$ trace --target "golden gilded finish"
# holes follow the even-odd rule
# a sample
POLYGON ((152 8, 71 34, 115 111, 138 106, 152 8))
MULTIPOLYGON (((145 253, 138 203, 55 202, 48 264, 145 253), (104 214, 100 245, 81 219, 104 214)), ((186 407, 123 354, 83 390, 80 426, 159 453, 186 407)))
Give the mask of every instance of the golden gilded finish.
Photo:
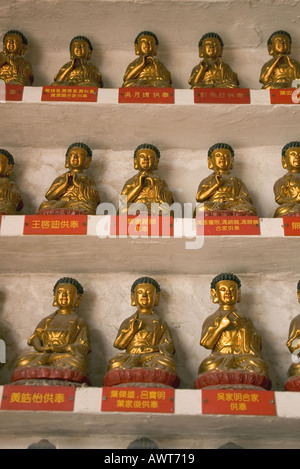
POLYGON ((292 216, 296 214, 300 214, 300 144, 299 140, 294 142, 290 142, 285 145, 282 150, 282 167, 287 170, 286 174, 275 182, 274 189, 275 200, 279 206, 274 213, 274 217, 292 216))
POLYGON ((174 201, 172 192, 169 189, 166 182, 159 177, 153 175, 153 171, 157 170, 160 157, 160 152, 154 145, 148 144, 141 144, 136 149, 134 153, 134 169, 138 170, 138 173, 128 180, 123 187, 121 194, 121 204, 119 213, 123 214, 127 212, 132 204, 136 204, 134 207, 136 211, 139 210, 138 204, 142 204, 139 212, 145 212, 145 205, 148 213, 165 213, 169 214, 168 208, 174 201), (165 203, 169 206, 164 207, 165 203))
POLYGON ((23 207, 23 202, 19 191, 15 183, 9 179, 14 167, 14 159, 12 155, 6 150, 0 148, 0 215, 15 215, 17 211, 21 210, 23 207))
POLYGON ((24 34, 16 30, 11 30, 6 32, 3 38, 3 49, 0 53, 0 79, 4 81, 7 84, 17 84, 27 86, 31 86, 34 80, 30 62, 22 57, 26 51, 28 42, 24 34))
POLYGON ((240 288, 241 286, 240 280, 233 274, 224 273, 215 277, 211 283, 211 294, 213 303, 218 303, 219 307, 217 311, 211 315, 204 321, 200 345, 208 349, 212 350, 211 355, 203 361, 200 365, 198 373, 201 374, 210 371, 227 371, 231 370, 251 372, 267 375, 267 368, 261 356, 261 352, 262 343, 261 338, 255 330, 251 320, 243 317, 237 312, 236 304, 240 302, 241 292, 240 288))
POLYGON ((159 42, 157 36, 153 33, 149 31, 143 31, 136 37, 134 45, 135 52, 139 57, 131 63, 128 66, 124 75, 122 87, 140 87, 144 86, 153 87, 171 87, 172 83, 170 72, 166 68, 159 60, 153 57, 157 54, 159 42))
POLYGON ((193 68, 189 81, 191 88, 213 87, 224 88, 239 88, 239 83, 237 74, 232 71, 229 65, 223 62, 222 58, 224 44, 221 37, 215 33, 211 32, 203 35, 198 44, 199 50, 199 57, 204 59, 200 63, 193 68))
POLYGON ((81 301, 83 293, 83 287, 74 279, 66 277, 58 280, 54 287, 53 294, 54 300, 52 305, 58 308, 54 313, 41 320, 37 326, 33 334, 28 340, 28 345, 32 346, 34 350, 26 353, 20 357, 17 363, 17 369, 24 368, 51 367, 69 370, 76 370, 82 373, 86 373, 86 355, 90 351, 89 334, 88 327, 84 320, 78 316, 75 310, 79 305, 81 301))
POLYGON ((95 214, 97 207, 100 202, 99 195, 94 180, 83 172, 88 169, 92 160, 92 151, 85 143, 77 142, 70 145, 66 153, 66 158, 65 167, 70 170, 56 178, 45 195, 47 200, 40 205, 39 209, 39 213, 57 213, 59 212, 64 213, 95 214))
POLYGON ((263 66, 261 72, 259 81, 263 84, 262 89, 288 88, 292 87, 293 80, 300 78, 300 63, 290 57, 292 40, 290 34, 285 31, 275 31, 269 38, 267 44, 269 54, 274 57, 263 66))
POLYGON ((131 290, 131 305, 137 307, 137 311, 123 322, 120 327, 116 338, 114 342, 114 347, 125 351, 118 354, 109 361, 108 366, 108 371, 118 369, 130 369, 140 367, 167 371, 173 373, 177 372, 173 355, 175 352, 171 333, 166 322, 159 318, 153 309, 159 304, 160 292, 160 287, 154 279, 147 277, 143 277, 136 280, 133 284, 131 290))
POLYGON ((208 165, 209 169, 214 170, 212 174, 201 181, 199 185, 196 197, 196 201, 202 205, 196 208, 196 214, 204 210, 207 215, 216 213, 219 215, 231 213, 241 215, 256 215, 257 213, 247 189, 241 179, 231 176, 230 172, 233 167, 234 155, 234 151, 231 146, 225 143, 217 143, 208 149, 208 165))
POLYGON ((92 55, 93 47, 89 39, 84 36, 75 36, 70 43, 70 61, 65 64, 58 72, 54 78, 52 85, 87 86, 102 88, 103 87, 102 76, 97 67, 89 62, 92 55))
MULTIPOLYGON (((289 350, 298 360, 293 362, 288 371, 288 377, 300 376, 300 360, 299 362, 300 354, 300 313, 292 320, 290 324, 288 340, 286 344, 289 350)), ((297 293, 298 301, 300 304, 300 280, 297 286, 297 293)))

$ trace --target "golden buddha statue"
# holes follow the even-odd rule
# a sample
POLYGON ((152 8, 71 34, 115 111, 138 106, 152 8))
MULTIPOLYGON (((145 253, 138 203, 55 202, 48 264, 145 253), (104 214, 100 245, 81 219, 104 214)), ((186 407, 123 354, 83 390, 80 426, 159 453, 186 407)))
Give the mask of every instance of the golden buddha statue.
POLYGON ((23 202, 19 191, 15 183, 9 179, 14 167, 14 159, 12 155, 6 150, 0 148, 0 215, 14 215, 23 208, 23 202))
POLYGON ((7 84, 16 84, 26 86, 30 86, 34 81, 31 64, 27 60, 22 57, 26 51, 28 42, 24 34, 16 30, 11 30, 6 32, 3 38, 3 49, 0 53, 0 79, 4 81, 7 84))
MULTIPOLYGON (((286 390, 291 391, 300 391, 300 335, 300 313, 292 320, 290 324, 288 340, 286 344, 289 350, 292 355, 292 363, 288 371, 288 379, 285 386, 286 390)), ((297 285, 297 293, 298 301, 300 304, 300 280, 297 285)))
POLYGON ((210 356, 203 360, 198 371, 198 377, 195 383, 196 388, 200 388, 215 385, 242 385, 263 387, 267 389, 272 386, 268 376, 267 368, 261 356, 262 340, 255 330, 251 320, 239 315, 236 305, 240 300, 241 292, 241 282, 234 274, 222 273, 215 277, 211 283, 211 294, 213 303, 219 303, 219 309, 204 321, 200 343, 205 348, 212 350, 210 356))
POLYGON ((242 180, 231 175, 230 172, 233 167, 234 155, 234 151, 232 147, 225 143, 215 143, 208 151, 208 165, 209 169, 214 170, 212 174, 201 181, 199 185, 196 197, 196 201, 201 205, 196 207, 196 215, 204 210, 205 215, 214 216, 228 216, 232 215, 247 216, 257 215, 257 213, 247 189, 242 180))
POLYGON ((103 87, 102 76, 97 67, 89 62, 92 55, 93 47, 89 39, 84 36, 75 36, 70 43, 70 61, 65 64, 58 72, 54 78, 52 85, 71 86, 86 86, 102 88, 103 87))
POLYGON ((282 150, 282 167, 287 170, 286 174, 275 182, 274 189, 275 200, 279 206, 274 213, 274 217, 279 217, 300 215, 300 144, 300 141, 290 142, 285 145, 282 150))
POLYGON ((120 327, 116 338, 114 342, 114 347, 125 352, 119 353, 108 362, 108 372, 104 378, 105 385, 113 385, 128 380, 136 382, 158 382, 176 387, 179 383, 176 373, 176 367, 173 355, 175 352, 172 338, 170 330, 166 322, 161 319, 154 311, 154 307, 159 304, 160 292, 160 286, 153 278, 147 277, 141 277, 134 282, 131 288, 131 305, 137 307, 137 311, 131 316, 123 321, 120 327))
POLYGON ((135 45, 135 52, 139 57, 131 63, 128 66, 124 75, 122 87, 141 87, 145 86, 152 87, 171 87, 172 82, 170 73, 160 61, 154 58, 157 53, 159 42, 157 36, 153 33, 149 31, 141 31, 135 39, 134 47, 135 45))
POLYGON ((166 214, 170 215, 168 208, 174 201, 172 192, 169 189, 166 182, 158 176, 154 176, 153 171, 157 169, 160 157, 160 152, 154 145, 145 143, 138 146, 134 153, 134 169, 138 170, 138 173, 128 180, 125 184, 121 192, 119 213, 124 214, 130 211, 130 207, 141 213, 146 211, 153 214, 166 214))
POLYGON ((88 145, 80 142, 77 142, 70 145, 66 153, 66 158, 65 167, 70 170, 56 178, 45 195, 47 200, 40 205, 38 214, 90 214, 94 215, 100 202, 99 195, 94 180, 83 172, 88 169, 92 160, 92 152, 88 145))
POLYGON ((269 54, 274 57, 264 65, 263 65, 260 76, 260 81, 263 85, 262 89, 291 88, 293 80, 300 79, 300 63, 290 57, 292 40, 290 35, 288 32, 279 30, 274 32, 269 38, 267 44, 269 54))
POLYGON ((237 74, 232 71, 229 65, 223 62, 222 58, 224 44, 222 38, 217 34, 213 32, 210 32, 203 35, 198 44, 199 50, 199 57, 204 59, 200 63, 193 68, 189 81, 191 88, 201 88, 205 87, 218 88, 239 88, 239 83, 237 74))
POLYGON ((29 380, 37 380, 38 383, 41 379, 62 380, 77 383, 88 383, 86 356, 90 349, 88 326, 84 320, 78 316, 75 310, 80 304, 83 293, 83 288, 76 279, 65 277, 58 280, 55 285, 53 290, 54 298, 53 306, 58 308, 55 312, 40 321, 33 334, 28 340, 28 345, 32 346, 34 350, 24 353, 18 360, 15 371, 12 376, 12 381, 29 380))

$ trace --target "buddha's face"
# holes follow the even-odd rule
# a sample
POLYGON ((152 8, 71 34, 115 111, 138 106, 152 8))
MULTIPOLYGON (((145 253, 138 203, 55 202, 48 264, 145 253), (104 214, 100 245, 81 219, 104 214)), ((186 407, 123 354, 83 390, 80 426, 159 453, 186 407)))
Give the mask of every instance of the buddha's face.
POLYGON ((145 284, 140 284, 135 287, 134 293, 132 296, 132 304, 136 306, 141 310, 152 310, 152 308, 158 304, 158 300, 159 296, 154 285, 147 283, 143 283, 145 284))
POLYGON ((21 36, 17 34, 9 34, 5 37, 4 42, 4 49, 8 54, 21 55, 23 52, 24 47, 21 36))
POLYGON ((58 307, 63 310, 71 310, 79 305, 80 296, 75 285, 67 283, 66 284, 62 283, 57 286, 54 295, 54 305, 58 307))
POLYGON ((14 166, 10 164, 6 155, 0 154, 0 176, 3 177, 9 176, 11 174, 13 167, 14 166))
POLYGON ((141 36, 138 40, 137 44, 135 44, 136 54, 139 55, 143 55, 152 56, 157 54, 157 51, 158 47, 156 43, 156 41, 154 37, 150 35, 144 35, 146 36, 141 36))
POLYGON ((91 52, 88 43, 84 40, 80 39, 73 41, 71 48, 71 54, 72 58, 85 59, 89 58, 91 54, 91 52))
POLYGON ((158 163, 158 159, 155 150, 148 148, 144 148, 146 149, 140 149, 137 153, 134 159, 134 163, 135 169, 137 169, 140 171, 151 171, 155 169, 157 169, 158 163))
POLYGON ((209 159, 208 157, 209 163, 209 168, 212 169, 217 172, 222 172, 231 170, 233 166, 233 159, 231 151, 227 148, 218 148, 214 150, 213 151, 211 155, 209 159))
POLYGON ((79 147, 75 147, 71 149, 70 149, 68 153, 67 158, 66 167, 70 168, 73 171, 77 172, 81 172, 89 167, 91 160, 86 149, 79 147))
POLYGON ((221 56, 222 54, 222 47, 219 40, 218 39, 214 37, 210 37, 203 40, 201 45, 199 49, 199 53, 200 57, 202 57, 213 60, 221 56))
POLYGON ((300 147, 291 147, 286 150, 285 155, 282 159, 283 167, 289 171, 296 172, 300 172, 300 147))
POLYGON ((290 54, 291 50, 291 45, 290 40, 288 36, 284 34, 280 34, 273 37, 271 42, 271 46, 269 50, 271 55, 285 55, 290 54))
POLYGON ((213 301, 221 305, 228 306, 232 306, 236 304, 239 300, 239 290, 238 286, 236 282, 232 280, 221 280, 216 284, 215 289, 212 289, 212 293, 213 301))

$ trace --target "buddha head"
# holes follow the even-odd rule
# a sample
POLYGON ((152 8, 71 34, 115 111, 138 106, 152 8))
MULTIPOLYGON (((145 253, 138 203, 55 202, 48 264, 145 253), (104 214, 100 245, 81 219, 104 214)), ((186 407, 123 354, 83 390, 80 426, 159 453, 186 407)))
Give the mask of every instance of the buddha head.
POLYGON ((155 306, 159 305, 160 291, 160 287, 158 283, 154 279, 150 277, 141 277, 136 280, 133 284, 131 288, 131 302, 132 306, 137 306, 140 311, 150 311, 155 306))
POLYGON ((282 149, 282 155, 281 159, 283 168, 289 171, 290 172, 294 172, 299 173, 300 171, 300 141, 294 141, 286 144, 282 149))
POLYGON ((53 302, 53 306, 57 307, 61 310, 69 311, 70 312, 75 308, 77 308, 80 304, 83 293, 83 289, 80 283, 76 280, 72 278, 68 277, 63 277, 57 281, 53 289, 53 296, 54 300, 53 302))
POLYGON ((90 59, 92 55, 93 47, 90 41, 87 37, 83 36, 76 36, 74 37, 73 37, 70 43, 70 58, 73 59, 81 59, 88 60, 90 59))
POLYGON ((224 44, 221 37, 216 33, 210 32, 203 35, 200 40, 198 44, 199 50, 199 57, 210 60, 215 60, 220 57, 222 57, 223 50, 224 44))
POLYGON ((70 145, 67 150, 66 155, 65 167, 69 169, 74 172, 81 172, 89 168, 92 160, 92 152, 88 145, 81 142, 77 142, 70 145))
POLYGON ((212 280, 211 285, 211 294, 213 303, 219 303, 220 306, 233 306, 240 301, 241 293, 241 283, 237 276, 233 274, 229 273, 221 273, 212 280))
POLYGON ((134 169, 141 171, 147 171, 149 172, 158 168, 158 166, 160 155, 158 148, 151 144, 144 143, 140 145, 135 149, 134 156, 134 169))
POLYGON ((16 55, 20 56, 25 54, 28 42, 24 34, 17 30, 10 30, 5 33, 5 34, 3 38, 3 52, 7 55, 16 55))
POLYGON ((291 36, 288 32, 281 30, 279 30, 272 33, 267 42, 268 50, 269 54, 273 56, 284 55, 289 55, 291 52, 291 43, 292 41, 291 36))
POLYGON ((226 172, 230 171, 233 167, 234 155, 234 151, 232 147, 228 144, 224 143, 217 143, 209 148, 208 153, 208 168, 216 172, 226 172))
POLYGON ((14 159, 12 155, 6 150, 2 149, 0 149, 0 177, 8 177, 11 175, 14 165, 14 159))
POLYGON ((136 56, 137 55, 142 55, 153 56, 157 55, 158 47, 159 43, 158 39, 156 35, 150 31, 141 31, 137 36, 134 43, 136 56))

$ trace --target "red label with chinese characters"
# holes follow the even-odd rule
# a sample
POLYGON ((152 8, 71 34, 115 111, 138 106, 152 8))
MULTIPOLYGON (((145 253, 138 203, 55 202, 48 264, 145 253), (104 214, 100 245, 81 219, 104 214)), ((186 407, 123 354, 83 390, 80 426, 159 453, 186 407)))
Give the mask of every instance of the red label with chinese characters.
POLYGON ((284 233, 285 236, 300 236, 300 218, 299 216, 296 216, 292 217, 283 217, 283 221, 284 233))
POLYGON ((24 87, 23 85, 12 85, 6 84, 6 101, 22 101, 23 97, 23 93, 24 87))
POLYGON ((1 410, 12 410, 57 411, 73 411, 75 395, 75 387, 71 386, 47 386, 13 385, 5 385, 3 388, 3 393, 1 403, 1 410))
POLYGON ((101 411, 119 412, 131 412, 164 413, 174 413, 174 399, 175 393, 173 388, 158 388, 118 387, 102 387, 102 396, 101 411))
POLYGON ((87 232, 87 215, 25 215, 23 234, 26 235, 85 235, 87 232))
POLYGON ((269 90, 270 92, 270 100, 271 104, 299 104, 300 102, 300 88, 288 88, 286 89, 273 89, 269 90))
POLYGON ((202 389, 202 414, 209 414, 254 415, 268 415, 275 416, 276 414, 275 396, 273 391, 240 390, 236 389, 231 389, 208 390, 202 389))
POLYGON ((119 88, 119 96, 118 103, 149 103, 170 104, 174 104, 174 89, 172 88, 141 87, 130 87, 126 88, 119 88))
POLYGON ((234 88, 230 89, 224 88, 194 88, 194 103, 206 103, 235 104, 250 104, 250 90, 247 88, 234 88))
POLYGON ((236 216, 228 216, 224 217, 216 216, 204 216, 204 218, 196 218, 196 231, 197 235, 231 235, 260 235, 260 228, 259 217, 255 216, 246 216, 242 217, 236 216))
POLYGON ((167 216, 127 215, 122 215, 118 216, 112 216, 111 218, 110 235, 124 235, 147 236, 173 236, 173 218, 167 216))
POLYGON ((97 102, 98 91, 98 87, 91 87, 69 86, 43 86, 41 100, 44 101, 58 101, 91 102, 97 102))

